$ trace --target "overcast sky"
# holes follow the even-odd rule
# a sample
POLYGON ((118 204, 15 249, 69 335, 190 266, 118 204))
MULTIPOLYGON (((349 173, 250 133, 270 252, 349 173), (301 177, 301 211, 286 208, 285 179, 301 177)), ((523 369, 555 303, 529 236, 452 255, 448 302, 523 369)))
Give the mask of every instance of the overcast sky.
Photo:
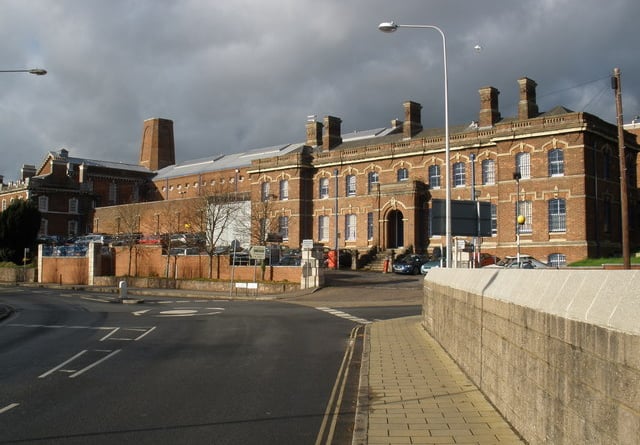
POLYGON ((72 156, 137 164, 143 120, 153 117, 173 119, 177 162, 218 154, 304 141, 307 115, 341 117, 343 132, 389 126, 393 118, 403 119, 402 102, 412 100, 423 104, 423 125, 428 128, 444 126, 442 40, 434 29, 401 29, 391 35, 377 30, 378 23, 391 20, 404 24, 438 25, 446 34, 449 75, 450 125, 478 120, 479 88, 492 85, 500 90, 499 103, 503 118, 517 114, 518 78, 525 76, 536 81, 540 112, 561 105, 576 111, 587 111, 615 124, 615 102, 609 79, 614 67, 621 68, 625 124, 640 114, 640 57, 637 31, 640 7, 639 0, 397 0, 108 0, 0 0, 0 70, 40 67, 49 71, 44 77, 21 73, 0 73, 0 174, 8 181, 17 179, 22 164, 40 164, 48 151, 67 148, 72 156))

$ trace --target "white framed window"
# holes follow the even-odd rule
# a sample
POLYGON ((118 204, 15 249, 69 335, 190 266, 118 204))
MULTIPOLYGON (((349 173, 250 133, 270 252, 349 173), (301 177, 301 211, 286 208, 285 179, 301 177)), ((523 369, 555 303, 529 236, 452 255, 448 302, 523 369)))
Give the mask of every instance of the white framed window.
POLYGON ((282 236, 283 240, 288 240, 288 236, 289 228, 288 226, 289 218, 288 216, 282 216, 280 217, 279 218, 279 234, 282 236))
POLYGON ((518 226, 518 230, 521 235, 523 233, 528 234, 532 233, 532 201, 517 201, 517 215, 523 215, 525 218, 525 223, 521 225, 516 222, 518 226))
POLYGON ((516 161, 516 172, 521 174, 521 179, 530 179, 530 153, 522 152, 517 154, 515 159, 516 161))
POLYGON ((374 239, 374 214, 373 212, 369 212, 368 214, 367 212, 367 238, 369 241, 374 239))
POLYGON ((116 204, 117 202, 117 183, 113 182, 109 184, 109 187, 108 196, 110 204, 116 204))
POLYGON ((548 152, 548 170, 549 176, 564 176, 564 159, 563 150, 559 149, 555 149, 548 152))
POLYGON ((369 172, 368 177, 368 193, 370 193, 374 190, 375 184, 379 184, 379 176, 378 172, 374 171, 373 172, 369 172))
POLYGON ((357 232, 356 227, 357 218, 355 214, 349 214, 345 216, 345 240, 350 241, 355 241, 357 232))
POLYGON ((407 168, 399 168, 397 172, 397 181, 400 182, 407 181, 409 177, 408 170, 407 168))
POLYGON ((7 207, 7 203, 6 199, 3 199, 2 201, 2 205, 1 210, 4 211, 5 211, 7 207))
POLYGON ((329 239, 329 216, 323 215, 319 216, 318 223, 318 239, 321 241, 325 241, 329 239))
POLYGON ((263 182, 261 186, 261 200, 264 201, 268 201, 270 198, 270 183, 268 182, 263 182))
POLYGON ((481 168, 482 166, 482 185, 491 185, 495 184, 495 161, 491 159, 487 159, 482 161, 481 168))
POLYGON ((48 203, 49 201, 47 196, 43 195, 42 195, 38 197, 38 207, 39 211, 43 212, 47 212, 48 210, 48 203))
POLYGON ((69 198, 68 208, 68 212, 72 214, 77 214, 79 210, 78 201, 78 199, 76 198, 71 198, 70 200, 69 198))
POLYGON ((566 255, 561 253, 553 253, 548 256, 548 264, 554 267, 562 267, 566 265, 566 255))
POLYGON ((42 218, 40 223, 39 234, 39 235, 44 236, 48 235, 48 220, 43 218, 42 218))
POLYGON ((355 196, 356 194, 356 176, 354 175, 347 175, 346 178, 346 196, 355 196))
POLYGON ((319 195, 320 199, 324 199, 329 198, 329 178, 322 178, 320 179, 319 188, 319 195))
POLYGON ((68 231, 67 229, 68 236, 76 236, 78 233, 78 222, 74 220, 70 220, 69 222, 68 220, 68 231))
POLYGON ((429 183, 429 187, 432 189, 439 189, 441 186, 441 180, 440 165, 432 165, 428 167, 429 183))
POLYGON ((280 198, 280 200, 288 200, 289 196, 289 193, 288 180, 281 180, 279 184, 280 198))
POLYGON ((465 186, 466 182, 466 170, 464 162, 458 162, 453 164, 453 183, 454 187, 461 187, 465 186))
POLYGON ((548 218, 549 232, 566 232, 566 203, 564 199, 552 199, 548 201, 548 218))

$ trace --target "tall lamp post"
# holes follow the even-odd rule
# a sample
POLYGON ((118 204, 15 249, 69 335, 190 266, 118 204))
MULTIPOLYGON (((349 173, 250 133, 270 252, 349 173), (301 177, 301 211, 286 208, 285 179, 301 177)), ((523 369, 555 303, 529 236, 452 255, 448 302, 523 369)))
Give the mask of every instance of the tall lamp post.
POLYGON ((519 268, 521 267, 520 256, 520 227, 524 224, 525 220, 524 215, 520 214, 520 191, 519 182, 521 178, 521 173, 518 171, 513 173, 513 178, 516 182, 516 194, 515 217, 515 223, 516 245, 517 252, 516 256, 516 260, 519 268))
POLYGON ((10 70, 0 70, 0 73, 28 73, 40 76, 48 74, 47 73, 47 71, 43 69, 35 68, 37 69, 30 69, 10 70))
POLYGON ((430 29, 434 29, 441 35, 443 50, 444 80, 444 103, 445 125, 445 163, 446 173, 445 178, 446 182, 445 191, 445 251, 446 267, 455 267, 451 260, 451 237, 452 233, 451 224, 451 212, 450 153, 449 119, 448 102, 448 82, 447 63, 446 40, 445 35, 441 28, 434 25, 401 25, 392 21, 382 23, 377 27, 381 31, 387 33, 395 32, 399 28, 430 29))

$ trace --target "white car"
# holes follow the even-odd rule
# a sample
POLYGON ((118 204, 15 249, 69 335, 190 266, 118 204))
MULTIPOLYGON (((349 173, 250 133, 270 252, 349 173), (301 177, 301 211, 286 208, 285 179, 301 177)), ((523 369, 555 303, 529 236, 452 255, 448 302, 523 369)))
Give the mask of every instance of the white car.
POLYGON ((549 268, 549 265, 532 257, 532 256, 524 254, 519 255, 520 261, 518 262, 518 256, 508 256, 494 265, 486 266, 484 267, 493 268, 491 267, 509 268, 536 269, 549 268))

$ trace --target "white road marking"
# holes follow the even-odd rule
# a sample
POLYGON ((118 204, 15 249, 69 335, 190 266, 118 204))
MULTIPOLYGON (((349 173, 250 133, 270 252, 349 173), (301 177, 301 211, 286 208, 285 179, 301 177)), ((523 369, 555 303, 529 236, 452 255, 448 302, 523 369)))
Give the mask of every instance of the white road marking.
POLYGON ((372 323, 371 321, 363 318, 357 317, 339 310, 327 307, 316 307, 316 309, 323 311, 332 315, 352 321, 357 323, 364 324, 368 324, 372 323))
POLYGON ((97 361, 77 372, 76 373, 69 376, 69 378, 74 378, 80 375, 96 366, 110 358, 115 355, 122 351, 119 349, 112 352, 108 355, 97 361))
POLYGON ((145 310, 144 310, 132 312, 133 315, 135 316, 139 316, 144 314, 150 311, 149 309, 145 310))
POLYGON ((5 408, 0 408, 0 414, 2 414, 20 405, 18 404, 20 403, 13 403, 3 407, 5 408))
POLYGON ((39 378, 44 378, 57 371, 65 366, 69 363, 70 363, 77 358, 81 356, 87 352, 87 350, 83 350, 66 361, 46 372, 38 377, 39 378))

